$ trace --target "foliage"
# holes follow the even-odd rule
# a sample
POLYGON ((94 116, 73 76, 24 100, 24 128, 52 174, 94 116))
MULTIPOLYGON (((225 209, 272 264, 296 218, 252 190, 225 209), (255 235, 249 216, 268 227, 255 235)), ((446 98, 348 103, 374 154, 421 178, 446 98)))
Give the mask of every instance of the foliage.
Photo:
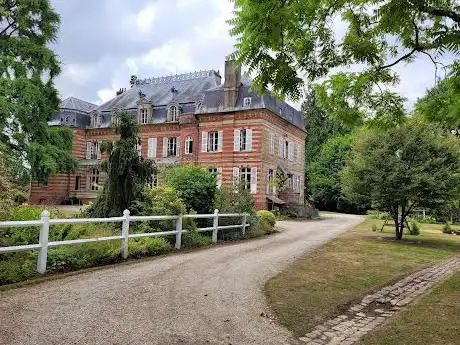
POLYGON ((457 140, 449 136, 443 136, 429 126, 421 122, 413 120, 408 122, 403 125, 384 131, 373 128, 369 128, 361 133, 353 145, 352 152, 346 166, 341 172, 342 186, 342 191, 347 198, 356 202, 364 202, 390 213, 395 224, 396 238, 402 239, 406 218, 415 207, 438 208, 442 207, 458 196, 458 190, 460 183, 460 167, 459 148, 457 140))
POLYGON ((443 226, 442 231, 443 233, 450 234, 452 231, 452 229, 449 223, 447 223, 443 226))
POLYGON ((200 214, 208 214, 213 213, 213 202, 217 193, 216 176, 202 167, 194 165, 187 165, 185 166, 172 167, 165 170, 165 179, 167 184, 175 189, 185 204, 188 211, 193 210, 200 214))
POLYGON ((182 244, 184 248, 191 248, 209 245, 213 242, 211 237, 192 230, 187 232, 182 235, 182 244))
POLYGON ((1 155, 0 151, 0 220, 5 220, 14 204, 13 196, 14 197, 13 185, 11 181, 9 172, 5 161, 1 155))
POLYGON ((419 235, 420 233, 420 227, 418 223, 414 221, 412 221, 410 225, 409 231, 410 235, 419 235))
POLYGON ((423 117, 427 120, 431 122, 437 123, 442 126, 444 130, 460 127, 460 66, 459 62, 454 63, 448 76, 434 87, 427 91, 425 95, 416 103, 416 114, 423 117))
POLYGON ((377 232, 378 228, 376 224, 372 224, 372 232, 377 232))
POLYGON ((260 220, 262 219, 267 222, 267 224, 271 226, 272 227, 274 227, 276 223, 276 218, 274 214, 272 212, 264 210, 261 210, 257 212, 257 216, 259 219, 260 220))
POLYGON ((311 164, 307 173, 309 176, 309 186, 312 199, 320 209, 333 210, 342 210, 346 204, 341 195, 341 185, 339 173, 345 165, 349 153, 351 149, 352 138, 349 134, 344 136, 337 136, 330 139, 324 144, 316 158, 311 164))
MULTIPOLYGON (((379 74, 393 76, 388 70, 399 63, 412 61, 414 57, 428 55, 435 63, 437 57, 448 52, 457 53, 460 47, 458 32, 460 17, 457 1, 434 0, 430 1, 417 0, 411 1, 390 0, 377 2, 373 0, 347 0, 341 1, 327 0, 305 1, 283 0, 235 0, 235 18, 230 21, 232 27, 231 34, 238 37, 234 57, 256 74, 255 85, 262 89, 270 87, 278 94, 296 99, 301 98, 304 82, 299 73, 305 73, 310 80, 315 80, 325 77, 331 69, 342 66, 364 65, 364 73, 374 74, 372 79, 381 80, 379 74), (332 23, 339 23, 345 31, 343 35, 336 35, 332 23)), ((355 85, 359 90, 363 85, 355 85)))
POLYGON ((255 202, 253 197, 249 190, 245 189, 241 184, 230 188, 224 186, 217 192, 214 204, 214 208, 219 210, 219 212, 224 213, 247 213, 253 215, 256 213, 255 202))
POLYGON ((133 203, 140 198, 142 191, 154 172, 153 162, 148 160, 144 161, 142 157, 139 157, 136 147, 138 140, 139 128, 134 118, 125 112, 121 112, 119 125, 115 129, 115 133, 120 135, 120 139, 116 142, 114 147, 110 144, 103 145, 105 150, 109 156, 108 160, 102 167, 108 174, 103 190, 95 202, 88 211, 91 216, 100 217, 120 216, 125 209, 130 209, 133 203))
POLYGON ((22 1, 0 0, 0 125, 2 132, 0 136, 0 142, 7 144, 11 148, 13 157, 21 161, 27 161, 31 167, 33 179, 45 184, 49 175, 58 172, 65 172, 72 171, 77 165, 72 157, 70 148, 73 136, 72 131, 67 128, 49 128, 47 123, 57 111, 59 103, 58 94, 53 83, 54 79, 60 72, 60 66, 56 55, 48 46, 55 40, 59 24, 59 15, 53 11, 48 0, 28 1, 22 1))
POLYGON ((166 253, 172 250, 171 244, 164 238, 159 237, 155 238, 144 237, 145 238, 130 239, 128 246, 129 250, 129 254, 134 257, 152 256, 166 253))

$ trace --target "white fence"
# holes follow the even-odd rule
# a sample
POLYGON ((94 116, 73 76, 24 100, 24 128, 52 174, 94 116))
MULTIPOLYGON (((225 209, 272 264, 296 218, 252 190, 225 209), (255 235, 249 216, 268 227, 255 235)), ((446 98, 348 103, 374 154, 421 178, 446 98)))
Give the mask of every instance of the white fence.
POLYGON ((173 216, 130 216, 129 210, 125 210, 122 217, 104 218, 49 219, 49 212, 46 210, 42 212, 40 220, 28 221, 6 221, 0 222, 0 228, 39 226, 40 228, 39 243, 26 245, 4 247, 0 247, 0 253, 4 253, 31 250, 38 249, 39 253, 37 261, 37 271, 42 274, 46 272, 47 254, 49 247, 54 247, 62 245, 72 245, 95 242, 122 240, 121 254, 125 260, 128 256, 128 248, 129 238, 152 237, 156 237, 172 235, 176 235, 175 249, 181 249, 181 236, 188 231, 182 229, 182 222, 184 218, 202 219, 213 218, 213 226, 206 228, 199 228, 197 232, 205 232, 212 231, 212 241, 217 243, 217 234, 219 230, 241 228, 244 235, 248 226, 247 221, 248 214, 220 214, 218 210, 215 210, 214 214, 179 215, 173 216), (61 224, 78 224, 80 223, 122 223, 120 236, 103 237, 95 238, 58 241, 48 241, 50 225, 61 224), (172 231, 129 234, 130 223, 140 221, 151 221, 153 220, 176 220, 176 229, 172 231), (242 217, 242 224, 223 226, 219 226, 219 217, 242 217))

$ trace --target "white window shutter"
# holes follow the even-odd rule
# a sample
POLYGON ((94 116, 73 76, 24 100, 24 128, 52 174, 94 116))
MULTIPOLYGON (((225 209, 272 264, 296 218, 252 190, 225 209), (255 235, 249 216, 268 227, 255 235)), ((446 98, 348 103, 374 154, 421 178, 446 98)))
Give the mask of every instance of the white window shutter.
POLYGON ((223 150, 223 131, 218 131, 218 152, 222 152, 223 150))
POLYGON ((220 188, 221 188, 222 184, 222 167, 218 168, 217 169, 217 187, 220 188))
POLYGON ((180 147, 181 149, 180 142, 180 137, 177 137, 176 140, 176 156, 179 157, 180 155, 180 147))
POLYGON ((97 144, 97 148, 96 155, 97 153, 97 158, 99 161, 102 157, 101 150, 102 141, 98 141, 97 144))
POLYGON ((202 152, 207 152, 208 150, 208 132, 202 132, 202 143, 201 141, 202 147, 202 152))
POLYGON ((240 176, 240 169, 237 167, 233 167, 233 183, 234 185, 238 185, 240 176))
POLYGON ((289 142, 288 145, 288 159, 292 161, 293 161, 294 150, 294 146, 292 142, 289 142))
POLYGON ((234 132, 234 151, 238 152, 239 150, 240 152, 240 138, 241 130, 239 129, 235 129, 234 132))
POLYGON ((91 142, 87 142, 86 145, 86 156, 85 158, 89 160, 90 159, 91 159, 92 144, 91 142))
POLYGON ((282 158, 283 158, 284 152, 284 144, 282 136, 280 136, 279 139, 279 157, 282 158))
POLYGON ((256 194, 257 192, 257 168, 251 168, 251 190, 250 188, 251 194, 256 194))
POLYGON ((162 157, 167 157, 168 147, 168 138, 163 138, 162 157))
POLYGON ((271 130, 269 133, 268 139, 269 143, 268 142, 269 148, 269 154, 274 154, 274 134, 271 130))
POLYGON ((154 158, 156 157, 157 143, 157 138, 149 138, 148 141, 148 158, 154 158))
POLYGON ((252 129, 247 129, 246 132, 246 150, 248 151, 252 151, 252 143, 253 133, 252 129))
POLYGON ((301 153, 300 144, 296 143, 296 162, 300 164, 302 160, 301 159, 301 153))

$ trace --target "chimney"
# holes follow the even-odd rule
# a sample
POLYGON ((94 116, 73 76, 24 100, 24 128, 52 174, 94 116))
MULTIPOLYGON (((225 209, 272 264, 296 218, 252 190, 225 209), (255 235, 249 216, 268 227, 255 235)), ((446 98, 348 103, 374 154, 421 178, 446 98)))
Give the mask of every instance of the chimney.
POLYGON ((226 60, 225 63, 225 70, 224 93, 224 108, 231 108, 235 107, 238 98, 241 85, 241 68, 237 64, 235 60, 226 60))

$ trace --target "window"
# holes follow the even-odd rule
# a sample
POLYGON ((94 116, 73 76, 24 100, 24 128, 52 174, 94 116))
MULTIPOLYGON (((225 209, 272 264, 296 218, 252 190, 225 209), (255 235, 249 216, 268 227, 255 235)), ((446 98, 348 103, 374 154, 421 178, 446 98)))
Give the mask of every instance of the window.
POLYGON ((76 176, 75 181, 75 189, 76 191, 80 190, 81 186, 81 176, 76 176))
POLYGON ((207 152, 217 152, 219 147, 219 139, 218 132, 209 132, 208 135, 208 148, 207 152))
POLYGON ((251 168, 245 167, 241 168, 235 167, 233 169, 233 179, 234 183, 238 184, 245 189, 250 190, 251 194, 257 194, 257 168, 251 168))
POLYGON ((267 188, 267 192, 269 195, 274 194, 275 190, 274 185, 274 171, 273 169, 269 169, 268 171, 267 188))
POLYGON ((89 188, 91 191, 95 191, 99 190, 99 179, 100 175, 99 170, 94 168, 93 170, 92 168, 89 178, 89 188))
POLYGON ((93 113, 91 116, 91 125, 93 128, 97 128, 101 127, 101 115, 97 113, 93 113))
POLYGON ((147 155, 149 159, 154 158, 156 157, 157 149, 157 138, 149 138, 148 141, 148 155, 147 155))
POLYGON ((148 184, 149 182, 149 187, 151 188, 158 187, 158 175, 157 173, 153 173, 150 178, 148 184))
POLYGON ((251 151, 252 149, 252 129, 236 129, 234 132, 234 151, 251 151))
POLYGON ((289 143, 286 139, 284 142, 284 146, 283 157, 285 160, 288 156, 289 148, 289 143))
POLYGON ((120 116, 117 114, 113 114, 111 118, 111 123, 113 127, 115 127, 119 126, 120 122, 120 116))
POLYGON ((301 183, 300 176, 293 176, 293 188, 294 192, 299 193, 301 192, 301 183))
POLYGON ((173 137, 175 138, 168 138, 167 145, 167 156, 169 157, 178 155, 177 154, 177 138, 173 137))
POLYGON ((142 108, 140 109, 139 122, 141 124, 147 124, 148 122, 148 109, 144 108, 142 108))
POLYGON ((287 186, 287 188, 293 188, 293 176, 292 174, 288 174, 288 177, 286 182, 287 186))
POLYGON ((252 102, 252 98, 250 97, 245 97, 243 101, 243 103, 244 107, 248 107, 250 106, 252 102))
POLYGON ((135 147, 139 156, 141 157, 142 155, 142 143, 140 139, 138 139, 138 140, 135 147))
POLYGON ((192 154, 193 152, 193 138, 191 136, 187 136, 185 142, 185 154, 192 154))
POLYGON ((93 142, 87 142, 86 145, 86 156, 85 158, 89 160, 93 160, 97 159, 100 160, 101 158, 101 151, 100 149, 101 143, 97 141, 93 142))
POLYGON ((178 107, 174 105, 172 106, 170 106, 168 110, 168 121, 171 122, 177 122, 178 120, 178 107))
POLYGON ((269 134, 269 154, 273 155, 275 150, 275 137, 274 133, 270 131, 269 134))
POLYGON ((240 171, 240 182, 241 182, 244 189, 251 189, 251 168, 241 168, 240 171))

